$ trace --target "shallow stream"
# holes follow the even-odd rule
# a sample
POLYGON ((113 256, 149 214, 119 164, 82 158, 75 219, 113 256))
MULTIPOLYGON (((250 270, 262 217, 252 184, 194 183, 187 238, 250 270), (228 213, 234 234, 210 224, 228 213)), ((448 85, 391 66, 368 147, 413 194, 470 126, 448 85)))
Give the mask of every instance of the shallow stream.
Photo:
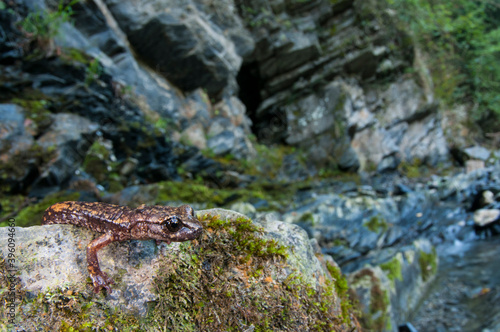
POLYGON ((444 244, 438 247, 440 262, 436 279, 429 290, 428 295, 410 321, 419 332, 430 331, 500 331, 500 237, 490 238, 491 239, 462 242, 457 240, 452 244, 444 244))

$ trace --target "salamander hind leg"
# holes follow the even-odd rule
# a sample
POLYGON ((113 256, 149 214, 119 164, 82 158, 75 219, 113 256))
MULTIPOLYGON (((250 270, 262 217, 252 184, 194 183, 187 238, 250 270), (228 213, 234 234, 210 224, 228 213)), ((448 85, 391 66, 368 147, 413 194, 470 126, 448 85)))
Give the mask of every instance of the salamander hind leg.
POLYGON ((88 270, 93 283, 95 293, 99 293, 102 288, 105 288, 110 295, 112 292, 110 285, 114 283, 112 279, 108 277, 106 273, 102 272, 100 268, 97 255, 97 251, 115 240, 112 234, 106 233, 89 243, 87 247, 87 258, 88 270))

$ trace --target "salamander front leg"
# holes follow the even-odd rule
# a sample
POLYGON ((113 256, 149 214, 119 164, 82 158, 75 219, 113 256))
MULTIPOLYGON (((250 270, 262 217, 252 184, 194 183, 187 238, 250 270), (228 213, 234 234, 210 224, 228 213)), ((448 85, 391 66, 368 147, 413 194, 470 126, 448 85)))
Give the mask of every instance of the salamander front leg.
POLYGON ((97 293, 104 287, 110 295, 112 291, 109 285, 114 284, 113 280, 100 270, 97 254, 97 251, 115 240, 112 234, 107 233, 89 243, 87 247, 87 256, 88 270, 94 286, 94 292, 97 293))

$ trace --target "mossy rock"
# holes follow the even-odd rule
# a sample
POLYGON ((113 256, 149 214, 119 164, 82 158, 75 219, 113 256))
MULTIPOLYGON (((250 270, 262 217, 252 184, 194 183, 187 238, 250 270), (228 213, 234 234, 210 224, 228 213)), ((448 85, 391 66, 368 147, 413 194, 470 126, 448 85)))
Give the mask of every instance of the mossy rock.
MULTIPOLYGON (((74 201, 79 199, 80 194, 76 192, 60 192, 49 195, 40 201, 36 203, 31 204, 24 208, 20 210, 17 214, 12 217, 15 221, 16 226, 21 227, 27 227, 35 225, 40 225, 41 223, 44 211, 50 206, 56 203, 64 201, 74 201)), ((4 227, 8 225, 8 221, 3 221, 5 222, 0 223, 0 227, 4 227)))
MULTIPOLYGON (((84 243, 93 238, 92 232, 72 225, 38 226, 30 232, 29 228, 17 229, 17 238, 27 244, 16 253, 20 259, 17 263, 21 270, 18 293, 26 294, 27 287, 43 287, 43 280, 60 286, 40 291, 30 290, 30 297, 24 295, 17 312, 16 327, 34 327, 65 331, 98 329, 128 331, 146 331, 167 329, 177 331, 238 331, 244 329, 259 331, 351 331, 353 327, 352 312, 349 306, 340 306, 346 297, 346 284, 338 269, 330 268, 333 279, 315 256, 306 233, 295 225, 274 221, 266 222, 265 228, 242 215, 228 210, 215 209, 198 212, 198 217, 205 227, 202 236, 196 240, 168 246, 162 244, 158 249, 150 252, 150 261, 142 257, 140 266, 132 268, 126 255, 116 255, 129 248, 129 244, 121 242, 108 246, 100 252, 100 260, 105 270, 109 270, 111 264, 118 265, 111 274, 116 281, 112 294, 92 294, 91 282, 83 282, 86 278, 84 243), (149 304, 146 313, 140 314, 127 307, 129 302, 149 304), (36 281, 29 276, 48 266, 59 271, 54 274, 45 274, 36 281), (60 255, 67 258, 64 262, 53 262, 60 255), (57 229, 57 234, 50 236, 57 229)), ((6 278, 0 278, 1 286, 8 288, 10 284, 6 278)), ((3 240, 7 235, 5 230, 0 236, 3 240)), ((135 241, 149 243, 154 247, 154 241, 135 241)), ((6 293, 2 293, 0 299, 5 299, 6 293)), ((1 265, 6 262, 0 257, 1 265)))

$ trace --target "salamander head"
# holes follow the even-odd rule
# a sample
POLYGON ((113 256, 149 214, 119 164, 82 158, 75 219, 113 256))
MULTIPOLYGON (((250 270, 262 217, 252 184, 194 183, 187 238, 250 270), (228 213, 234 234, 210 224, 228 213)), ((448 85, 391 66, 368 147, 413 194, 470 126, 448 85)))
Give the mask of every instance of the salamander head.
POLYGON ((193 240, 201 235, 203 228, 201 224, 195 216, 192 208, 186 204, 179 207, 157 206, 141 206, 136 210, 137 224, 132 231, 133 237, 139 239, 154 239, 169 242, 179 242, 193 240))

